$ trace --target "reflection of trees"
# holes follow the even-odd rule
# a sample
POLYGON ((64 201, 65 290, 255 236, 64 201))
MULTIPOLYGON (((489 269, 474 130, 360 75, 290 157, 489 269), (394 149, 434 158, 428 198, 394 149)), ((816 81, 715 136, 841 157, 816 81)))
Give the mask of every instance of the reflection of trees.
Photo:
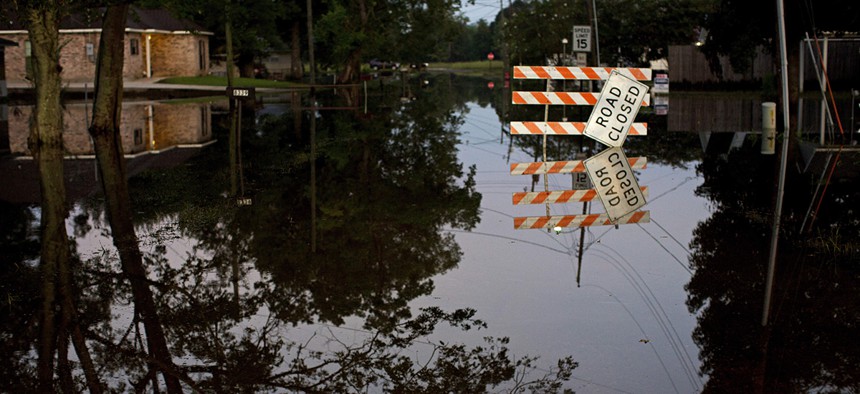
MULTIPOLYGON (((310 158, 303 134, 288 129, 294 124, 288 115, 261 121, 258 131, 245 133, 250 160, 244 164, 253 205, 238 207, 222 197, 230 186, 225 147, 208 150, 185 166, 146 173, 130 181, 139 233, 143 234, 141 249, 172 362, 163 362, 148 349, 144 327, 147 309, 140 309, 131 285, 122 277, 122 263, 113 250, 90 257, 76 273, 81 325, 101 379, 116 391, 140 391, 165 384, 154 373, 158 369, 180 379, 184 389, 223 392, 288 389, 297 391, 344 392, 381 388, 401 392, 478 392, 505 382, 507 388, 555 392, 577 364, 567 357, 549 374, 528 380, 535 370, 534 358, 510 356, 506 339, 488 339, 487 345, 475 347, 430 342, 429 336, 442 323, 464 330, 485 327, 469 309, 446 312, 430 307, 414 316, 408 302, 433 290, 431 277, 457 266, 461 251, 452 237, 441 230, 449 226, 468 230, 477 224, 480 195, 474 191, 474 169, 464 171, 456 156, 460 109, 451 90, 430 85, 418 100, 402 102, 396 97, 391 113, 357 118, 347 113, 323 113, 319 119, 317 158, 310 158), (306 338, 293 326, 307 323, 339 324, 356 316, 365 326, 346 336, 334 326, 306 338), (310 159, 317 164, 317 223, 311 223, 309 175, 310 159), (309 246, 310 228, 315 225, 320 243, 315 254, 309 246), (415 346, 429 346, 429 351, 416 360, 415 346), (191 248, 176 259, 177 245, 191 248)), ((2 356, 11 360, 33 345, 32 319, 40 305, 17 302, 7 310, 11 319, 1 329, 18 334, 3 338, 2 356)), ((2 238, 17 261, 27 260, 26 243, 6 242, 32 230, 34 217, 9 209, 9 235, 2 238)), ((105 214, 97 202, 90 202, 74 220, 76 236, 105 230, 105 214)), ((20 388, 36 387, 25 357, 2 374, 21 381, 20 388)), ((26 294, 31 274, 7 282, 7 294, 26 294)))
MULTIPOLYGON (((702 373, 709 375, 706 392, 806 392, 818 389, 829 391, 856 391, 860 385, 860 377, 856 368, 860 354, 860 345, 845 339, 857 337, 860 306, 852 293, 858 284, 857 253, 850 252, 856 243, 833 236, 823 237, 796 234, 796 229, 808 203, 804 176, 793 174, 789 176, 785 204, 785 221, 781 236, 772 319, 767 330, 760 326, 771 225, 770 216, 773 191, 773 159, 759 154, 758 147, 747 144, 741 150, 730 153, 727 159, 707 157, 698 168, 706 180, 697 192, 712 201, 714 213, 707 221, 700 223, 694 233, 691 261, 694 275, 688 284, 688 308, 700 313, 694 339, 701 349, 702 373), (822 239, 826 239, 842 250, 822 248, 822 239)), ((839 220, 831 211, 828 222, 823 221, 820 228, 841 228, 856 236, 856 213, 842 211, 839 220)), ((835 205, 843 196, 837 191, 829 198, 829 205, 835 205)))

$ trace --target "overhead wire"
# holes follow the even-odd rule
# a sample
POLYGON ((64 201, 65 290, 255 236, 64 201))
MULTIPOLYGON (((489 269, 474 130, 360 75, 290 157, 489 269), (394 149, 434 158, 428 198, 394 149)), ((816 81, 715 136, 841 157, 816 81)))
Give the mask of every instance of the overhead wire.
POLYGON ((617 269, 625 275, 625 279, 632 285, 651 312, 670 344, 676 356, 683 367, 688 378, 693 386, 696 386, 695 377, 696 373, 693 370, 695 366, 692 360, 684 349, 682 342, 678 333, 656 296, 636 269, 622 255, 612 248, 604 245, 608 249, 613 252, 628 265, 629 271, 618 260, 607 253, 599 250, 594 250, 593 252, 601 253, 605 258, 609 258, 618 263, 617 269), (636 276, 630 273, 632 271, 636 276))

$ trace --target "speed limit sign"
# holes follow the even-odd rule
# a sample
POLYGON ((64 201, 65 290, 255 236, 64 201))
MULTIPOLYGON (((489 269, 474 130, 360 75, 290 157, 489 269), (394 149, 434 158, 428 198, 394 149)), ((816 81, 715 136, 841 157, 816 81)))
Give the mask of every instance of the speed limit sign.
POLYGON ((585 25, 573 26, 573 52, 591 52, 591 26, 585 25))

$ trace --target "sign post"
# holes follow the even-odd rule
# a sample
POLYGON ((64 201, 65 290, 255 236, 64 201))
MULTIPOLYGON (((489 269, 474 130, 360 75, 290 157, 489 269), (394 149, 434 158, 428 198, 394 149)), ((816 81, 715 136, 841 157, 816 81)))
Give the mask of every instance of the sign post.
POLYGON ((612 147, 584 161, 586 169, 595 189, 603 204, 610 221, 615 222, 645 205, 645 199, 627 159, 620 147, 612 147))
POLYGON ((586 125, 584 134, 610 147, 621 147, 637 114, 648 92, 648 87, 644 84, 629 78, 613 70, 604 86, 586 125))

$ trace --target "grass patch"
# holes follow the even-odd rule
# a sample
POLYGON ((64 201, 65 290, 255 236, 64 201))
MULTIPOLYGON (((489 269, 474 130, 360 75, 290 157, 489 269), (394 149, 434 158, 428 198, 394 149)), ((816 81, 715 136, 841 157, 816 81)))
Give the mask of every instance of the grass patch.
MULTIPOLYGON (((218 76, 200 76, 196 77, 174 77, 162 79, 157 83, 168 84, 177 84, 207 86, 227 86, 227 78, 218 76)), ((262 88, 300 88, 305 87, 305 85, 293 82, 279 81, 261 79, 247 78, 234 78, 234 86, 248 86, 262 88)))

